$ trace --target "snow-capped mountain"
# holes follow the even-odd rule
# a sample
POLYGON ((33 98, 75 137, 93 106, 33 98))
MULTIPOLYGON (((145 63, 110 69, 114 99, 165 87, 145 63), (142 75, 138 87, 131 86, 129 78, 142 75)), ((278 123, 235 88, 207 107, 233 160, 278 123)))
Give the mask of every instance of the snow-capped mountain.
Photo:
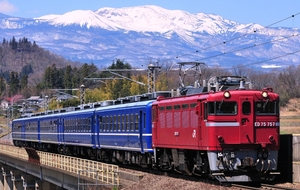
POLYGON ((300 63, 300 57, 294 53, 300 50, 298 29, 290 28, 266 28, 258 24, 243 24, 228 20, 218 15, 201 13, 193 14, 179 10, 169 10, 156 6, 148 5, 143 6, 120 8, 101 8, 95 11, 89 10, 76 10, 60 15, 47 15, 32 19, 11 17, 0 13, 0 37, 8 39, 14 37, 18 39, 25 37, 42 47, 71 60, 97 64, 98 65, 110 65, 114 59, 122 59, 134 66, 146 65, 151 61, 168 62, 191 61, 204 61, 208 66, 217 65, 224 67, 228 67, 245 64, 251 66, 267 68, 271 66, 277 67, 300 63))

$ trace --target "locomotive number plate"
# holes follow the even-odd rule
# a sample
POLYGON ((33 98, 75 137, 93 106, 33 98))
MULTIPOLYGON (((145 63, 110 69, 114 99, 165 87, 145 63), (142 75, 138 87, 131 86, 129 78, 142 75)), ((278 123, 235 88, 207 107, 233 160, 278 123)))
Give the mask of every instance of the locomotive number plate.
POLYGON ((256 127, 272 127, 279 126, 278 122, 255 122, 254 125, 256 127))

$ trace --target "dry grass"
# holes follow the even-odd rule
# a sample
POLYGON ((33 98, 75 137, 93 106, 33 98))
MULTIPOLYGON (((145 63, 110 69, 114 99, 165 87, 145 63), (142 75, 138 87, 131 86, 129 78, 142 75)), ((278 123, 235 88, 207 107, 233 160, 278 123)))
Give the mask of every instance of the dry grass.
POLYGON ((291 99, 285 107, 281 108, 280 113, 280 133, 283 134, 300 134, 300 99, 291 99))

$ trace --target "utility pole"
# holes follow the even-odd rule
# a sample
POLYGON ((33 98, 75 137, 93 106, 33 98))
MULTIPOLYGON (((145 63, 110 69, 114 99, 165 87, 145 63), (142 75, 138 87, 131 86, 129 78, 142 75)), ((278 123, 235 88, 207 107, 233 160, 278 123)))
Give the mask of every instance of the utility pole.
POLYGON ((161 66, 154 66, 154 65, 150 63, 147 70, 145 69, 107 69, 102 71, 102 72, 105 71, 109 72, 114 75, 121 78, 112 77, 108 78, 83 78, 86 80, 98 80, 101 82, 105 83, 105 82, 101 80, 109 80, 122 79, 126 79, 141 85, 145 85, 143 86, 147 85, 143 83, 132 79, 124 76, 115 72, 120 71, 126 72, 125 71, 129 72, 136 71, 143 71, 143 72, 147 71, 148 77, 148 93, 156 92, 155 91, 155 77, 156 71, 157 69, 161 69, 161 66))

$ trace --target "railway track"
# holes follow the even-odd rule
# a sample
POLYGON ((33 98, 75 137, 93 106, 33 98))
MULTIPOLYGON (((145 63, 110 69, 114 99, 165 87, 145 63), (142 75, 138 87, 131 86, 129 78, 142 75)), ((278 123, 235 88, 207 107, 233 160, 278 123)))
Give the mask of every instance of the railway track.
MULTIPOLYGON (((238 184, 230 183, 220 183, 219 181, 195 176, 189 176, 180 174, 176 172, 167 172, 159 170, 154 170, 133 166, 135 165, 120 165, 119 169, 134 173, 139 172, 140 172, 144 173, 144 176, 148 174, 158 176, 158 178, 167 177, 169 182, 169 180, 173 180, 180 179, 185 180, 185 182, 194 183, 196 187, 197 186, 205 184, 207 186, 216 186, 221 187, 218 189, 240 189, 265 190, 277 190, 281 189, 290 190, 295 190, 300 189, 299 185, 298 188, 291 188, 287 186, 281 187, 277 185, 271 184, 260 184, 260 183, 255 186, 253 185, 238 184)), ((137 180, 136 183, 138 183, 137 180)))

